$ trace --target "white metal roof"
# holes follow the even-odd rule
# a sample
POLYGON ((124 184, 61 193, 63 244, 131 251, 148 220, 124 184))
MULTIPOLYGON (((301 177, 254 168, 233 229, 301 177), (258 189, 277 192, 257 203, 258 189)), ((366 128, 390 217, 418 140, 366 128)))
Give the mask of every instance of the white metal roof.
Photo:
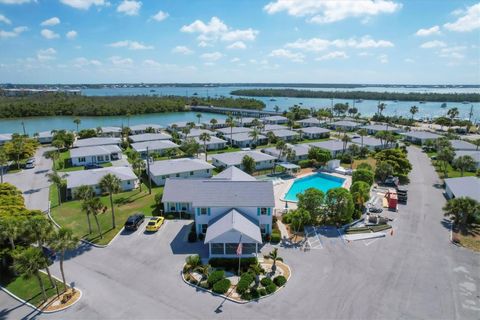
POLYGON ((221 237, 228 233, 228 241, 232 241, 232 236, 237 237, 237 235, 231 233, 238 233, 238 243, 262 243, 262 239, 260 229, 257 223, 235 209, 232 209, 212 222, 213 223, 208 226, 205 238, 205 243, 215 242, 216 243, 225 242, 221 237))

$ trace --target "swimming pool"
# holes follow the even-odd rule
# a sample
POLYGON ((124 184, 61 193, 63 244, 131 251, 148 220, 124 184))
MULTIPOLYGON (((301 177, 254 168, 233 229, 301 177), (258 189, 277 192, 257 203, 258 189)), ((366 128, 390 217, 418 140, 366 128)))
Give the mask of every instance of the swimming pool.
POLYGON ((317 173, 306 177, 295 180, 283 199, 285 200, 294 202, 298 201, 296 194, 301 193, 310 188, 314 188, 320 190, 325 193, 329 190, 333 188, 341 187, 344 183, 345 179, 326 174, 321 173, 317 173))

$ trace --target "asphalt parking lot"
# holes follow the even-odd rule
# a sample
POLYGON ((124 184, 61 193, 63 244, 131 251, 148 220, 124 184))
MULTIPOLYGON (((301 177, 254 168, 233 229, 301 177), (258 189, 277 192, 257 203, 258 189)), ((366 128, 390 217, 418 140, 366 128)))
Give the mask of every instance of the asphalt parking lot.
MULTIPOLYGON (((139 230, 135 233, 119 235, 108 248, 102 249, 81 245, 65 263, 66 277, 85 293, 80 302, 64 312, 47 315, 34 315, 28 307, 21 306, 0 292, 1 317, 11 319, 38 317, 42 319, 224 319, 463 319, 478 319, 480 308, 479 290, 480 286, 480 255, 456 247, 449 242, 449 225, 444 221, 441 209, 445 202, 442 192, 438 187, 438 178, 425 155, 415 148, 409 148, 409 158, 414 167, 409 188, 409 203, 399 211, 394 235, 366 243, 354 242, 334 246, 324 242, 324 249, 306 251, 280 248, 279 253, 292 270, 292 276, 286 287, 272 297, 245 305, 238 305, 196 290, 182 282, 179 274, 186 255, 205 249, 201 244, 189 244, 185 241, 189 221, 168 221, 158 233, 148 235, 139 230)), ((262 250, 267 253, 272 247, 266 246, 262 250)), ((58 266, 54 267, 54 274, 59 275, 58 266)))

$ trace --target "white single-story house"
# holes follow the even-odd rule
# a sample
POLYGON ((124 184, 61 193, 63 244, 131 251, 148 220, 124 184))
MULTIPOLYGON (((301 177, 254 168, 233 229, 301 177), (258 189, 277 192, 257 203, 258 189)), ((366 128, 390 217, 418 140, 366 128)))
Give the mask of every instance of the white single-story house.
POLYGON ((271 131, 282 130, 289 129, 289 128, 283 125, 273 124, 265 124, 261 129, 262 133, 271 131))
POLYGON ((210 130, 204 129, 199 129, 193 128, 195 129, 191 129, 189 133, 186 135, 182 133, 180 133, 180 135, 183 139, 190 138, 198 137, 203 133, 207 133, 212 136, 216 134, 215 132, 210 130))
POLYGON ((383 124, 373 124, 371 125, 361 126, 360 129, 364 129, 366 130, 368 134, 373 135, 377 133, 377 132, 384 131, 395 133, 399 133, 402 131, 401 129, 391 125, 383 124))
POLYGON ((442 136, 437 134, 426 131, 412 131, 404 133, 403 133, 405 140, 415 144, 419 144, 421 145, 425 144, 425 142, 429 140, 434 141, 442 137, 442 136))
POLYGON ((227 127, 226 119, 215 119, 217 122, 214 124, 213 124, 209 121, 202 122, 202 126, 203 126, 209 129, 215 129, 227 127))
POLYGON ((143 142, 148 141, 165 140, 169 140, 173 137, 171 135, 164 133, 145 133, 141 134, 133 135, 129 136, 129 138, 132 142, 133 143, 143 142))
POLYGON ((283 130, 277 130, 271 131, 275 136, 278 140, 279 139, 286 141, 291 141, 297 139, 295 138, 299 138, 299 133, 296 131, 294 131, 286 129, 281 129, 283 130))
POLYGON ((324 128, 313 126, 311 127, 307 127, 300 129, 296 129, 296 131, 302 131, 302 138, 311 139, 315 139, 328 138, 330 135, 330 130, 324 128))
POLYGON ((167 178, 207 178, 212 177, 214 166, 200 159, 184 158, 179 159, 175 159, 150 162, 148 175, 149 174, 153 182, 158 186, 163 186, 167 178))
POLYGON ((247 127, 252 126, 255 120, 255 119, 261 122, 262 121, 258 118, 252 117, 243 117, 238 120, 234 120, 235 125, 238 126, 245 126, 247 127))
POLYGON ((188 127, 190 127, 190 124, 193 123, 194 127, 198 127, 197 126, 194 121, 190 121, 188 122, 185 121, 181 122, 174 122, 167 125, 167 130, 171 132, 174 131, 180 131, 185 128, 188 127))
MULTIPOLYGON (((344 149, 344 142, 343 142, 339 140, 328 140, 326 141, 308 143, 305 143, 311 147, 317 147, 324 150, 329 151, 332 157, 334 158, 343 153, 344 149)), ((346 147, 345 152, 348 152, 348 148, 351 144, 352 143, 347 143, 346 147)))
POLYGON ((308 152, 310 148, 308 145, 304 144, 287 144, 286 146, 294 151, 295 151, 295 158, 293 159, 287 159, 287 156, 284 152, 280 157, 280 150, 279 150, 274 147, 262 149, 262 153, 263 152, 270 155, 275 157, 282 161, 295 162, 308 159, 308 152))
MULTIPOLYGON (((215 136, 211 135, 209 141, 206 141, 206 144, 207 150, 218 150, 226 148, 228 142, 215 136)), ((194 137, 193 139, 202 146, 202 149, 203 151, 204 141, 200 140, 200 137, 194 137)))
POLYGON ((352 121, 342 120, 341 121, 337 121, 330 124, 331 128, 335 130, 340 129, 346 131, 352 131, 360 127, 361 125, 361 123, 356 122, 352 121))
POLYGON ((311 117, 309 118, 308 118, 296 121, 296 124, 300 125, 302 127, 319 127, 325 121, 322 121, 316 118, 312 117, 311 117))
POLYGON ((451 144, 453 149, 457 151, 479 151, 479 147, 467 141, 461 140, 449 140, 451 144))
MULTIPOLYGON (((242 148, 248 148, 253 146, 254 145, 254 141, 249 132, 245 132, 243 133, 239 133, 231 135, 233 136, 228 135, 224 135, 224 138, 234 146, 236 146, 242 148)), ((260 134, 257 138, 256 144, 259 145, 264 144, 267 140, 266 136, 260 134)))
POLYGON ((54 134, 50 131, 42 131, 44 132, 39 132, 37 138, 38 142, 42 144, 47 144, 52 142, 54 134))
POLYGON ((362 143, 362 137, 353 137, 351 140, 352 143, 356 144, 360 147, 364 146, 365 147, 372 151, 384 149, 393 148, 395 147, 395 143, 388 143, 385 141, 383 141, 383 145, 381 140, 370 136, 364 136, 363 139, 363 146, 362 143))
POLYGON ((242 163, 243 158, 248 155, 253 158, 256 164, 256 170, 268 169, 273 168, 276 158, 270 155, 257 151, 239 151, 237 152, 232 152, 217 154, 212 155, 212 163, 215 167, 220 168, 227 168, 231 166, 234 166, 242 170, 244 169, 242 163))
POLYGON ((122 155, 122 151, 118 146, 114 145, 105 145, 103 146, 94 146, 90 147, 74 148, 70 150, 70 156, 71 162, 73 166, 82 166, 90 164, 95 164, 104 163, 121 159, 122 155))
POLYGON ((178 148, 179 146, 173 142, 169 140, 157 140, 153 141, 146 141, 142 142, 134 143, 131 144, 132 149, 139 153, 141 153, 140 154, 142 158, 146 158, 147 154, 147 147, 148 149, 149 154, 156 153, 162 155, 166 152, 164 151, 171 149, 178 148))
POLYGON ((462 156, 469 156, 474 160, 476 168, 479 169, 480 169, 480 151, 472 151, 456 150, 455 153, 455 159, 462 156))
POLYGON ((95 137, 93 138, 79 139, 74 142, 73 147, 87 147, 98 146, 111 145, 115 145, 119 146, 121 143, 121 139, 119 138, 107 138, 95 137))
POLYGON ((161 132, 162 126, 157 124, 140 124, 138 125, 134 125, 130 127, 131 134, 134 135, 138 135, 148 133, 157 133, 161 132))
POLYGON ((3 144, 12 140, 12 135, 14 134, 7 133, 5 134, 0 134, 0 145, 4 145, 3 144))
POLYGON ((448 198, 450 199, 454 198, 467 197, 471 198, 480 202, 480 178, 471 176, 466 177, 450 178, 444 179, 445 185, 445 191, 448 198))
POLYGON ((215 131, 220 134, 224 136, 231 135, 229 134, 247 133, 253 131, 253 129, 252 128, 244 127, 231 127, 233 128, 228 127, 227 128, 223 128, 217 129, 215 131))
POLYGON ((262 243, 262 235, 269 235, 272 230, 272 218, 275 206, 273 186, 272 181, 257 181, 251 176, 248 180, 245 173, 239 174, 237 168, 228 168, 229 172, 219 179, 167 179, 162 198, 165 212, 184 212, 194 216, 196 233, 205 235, 204 243, 209 246, 209 257, 237 257, 237 249, 240 242, 242 246, 242 257, 256 256, 262 243))
POLYGON ((101 137, 121 137, 122 133, 122 129, 121 127, 117 127, 108 126, 104 127, 101 127, 99 133, 97 134, 101 137))
POLYGON ((75 171, 69 172, 66 177, 67 197, 69 199, 75 199, 75 192, 77 188, 83 185, 91 186, 97 195, 102 194, 102 190, 99 185, 100 182, 103 177, 108 174, 112 174, 118 177, 121 181, 121 191, 129 191, 139 187, 139 180, 130 167, 106 167, 108 168, 91 169, 93 170, 75 171))
POLYGON ((285 124, 288 122, 288 118, 287 118, 283 116, 268 116, 260 119, 266 124, 285 124))

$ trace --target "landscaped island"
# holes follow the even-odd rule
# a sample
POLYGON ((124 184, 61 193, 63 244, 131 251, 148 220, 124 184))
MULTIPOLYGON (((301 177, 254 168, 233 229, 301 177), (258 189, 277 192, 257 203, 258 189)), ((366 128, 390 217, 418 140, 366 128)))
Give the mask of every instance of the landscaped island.
POLYGON ((317 91, 309 90, 287 89, 243 89, 241 90, 235 90, 230 93, 233 95, 239 96, 262 97, 287 97, 304 98, 353 99, 376 100, 380 101, 387 100, 412 101, 421 102, 425 101, 440 102, 480 102, 480 94, 472 93, 423 93, 411 92, 407 93, 391 92, 350 91, 317 91))
POLYGON ((108 116, 142 114, 168 112, 187 111, 185 105, 201 105, 236 108, 251 109, 264 109, 265 103, 255 99, 218 97, 220 98, 201 98, 199 97, 191 98, 176 96, 108 96, 98 97, 76 96, 69 96, 62 94, 47 94, 41 95, 18 97, 10 97, 0 96, 0 118, 34 117, 39 116, 108 116))

